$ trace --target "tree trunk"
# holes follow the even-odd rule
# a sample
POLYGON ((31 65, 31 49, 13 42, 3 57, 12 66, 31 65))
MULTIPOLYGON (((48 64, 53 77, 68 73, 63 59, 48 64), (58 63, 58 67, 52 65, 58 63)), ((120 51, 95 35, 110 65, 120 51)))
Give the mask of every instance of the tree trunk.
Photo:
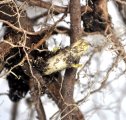
MULTIPOLYGON (((64 120, 84 120, 84 118, 81 112, 75 103, 73 97, 75 81, 76 71, 77 70, 73 68, 69 68, 68 70, 67 68, 65 74, 64 79, 62 84, 61 95, 62 93, 62 98, 64 102, 65 103, 61 105, 61 119, 64 120)), ((71 29, 71 34, 70 38, 71 42, 72 43, 76 42, 81 35, 82 31, 81 30, 81 11, 80 0, 70 0, 70 6, 69 4, 70 13, 71 29)), ((79 60, 75 61, 78 62, 78 61, 79 60)))

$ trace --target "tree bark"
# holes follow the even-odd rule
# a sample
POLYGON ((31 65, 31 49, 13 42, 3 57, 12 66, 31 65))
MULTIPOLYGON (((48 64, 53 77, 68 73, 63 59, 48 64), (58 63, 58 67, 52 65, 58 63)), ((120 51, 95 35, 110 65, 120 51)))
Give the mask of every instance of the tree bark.
POLYGON ((41 73, 40 75, 35 69, 33 69, 33 73, 35 77, 36 78, 32 77, 34 78, 30 80, 30 90, 32 99, 35 106, 36 111, 38 115, 38 119, 41 120, 46 120, 46 117, 44 109, 42 102, 40 98, 41 96, 41 91, 40 90, 42 86, 41 84, 43 80, 42 75, 41 77, 41 73), (40 88, 38 87, 39 85, 40 83, 40 88))
MULTIPOLYGON (((75 81, 76 71, 76 69, 72 68, 68 69, 67 69, 65 73, 64 80, 62 84, 61 95, 62 93, 62 98, 64 102, 65 103, 61 105, 61 113, 62 111, 61 118, 63 120, 84 120, 84 118, 81 112, 75 104, 73 97, 75 81)), ((81 11, 80 0, 70 0, 69 11, 70 9, 70 13, 71 29, 71 34, 70 38, 71 42, 72 43, 76 42, 81 35, 82 31, 81 28, 81 11)), ((76 62, 78 62, 77 60, 76 62)))

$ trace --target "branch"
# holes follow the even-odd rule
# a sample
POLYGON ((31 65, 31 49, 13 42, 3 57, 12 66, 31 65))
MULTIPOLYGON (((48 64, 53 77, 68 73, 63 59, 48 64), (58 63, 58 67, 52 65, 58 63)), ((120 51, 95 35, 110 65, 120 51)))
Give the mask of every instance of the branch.
MULTIPOLYGON (((21 0, 23 3, 23 1, 27 1, 28 4, 32 6, 36 6, 48 9, 52 11, 54 12, 52 13, 64 13, 68 10, 69 13, 70 11, 69 12, 68 7, 63 7, 55 5, 54 5, 51 3, 39 0, 21 0)), ((91 8, 87 6, 83 6, 82 5, 81 10, 82 13, 86 11, 91 11, 91 8)))
POLYGON ((77 42, 71 45, 71 47, 69 47, 60 51, 58 54, 48 59, 46 63, 46 67, 44 69, 44 74, 47 75, 48 75, 55 72, 62 70, 66 68, 71 68, 73 64, 75 64, 78 59, 85 53, 86 50, 87 52, 88 47, 89 47, 87 43, 83 40, 78 40, 77 42))
MULTIPOLYGON (((76 105, 73 98, 74 88, 75 83, 76 69, 72 68, 68 69, 67 68, 65 74, 64 79, 61 85, 62 86, 61 88, 61 92, 62 98, 64 102, 65 103, 61 105, 61 111, 62 109, 61 118, 63 120, 69 119, 76 120, 84 120, 84 118, 81 112, 76 105)), ((80 0, 70 0, 69 11, 70 9, 70 17, 71 27, 70 25, 71 29, 71 33, 70 40, 71 38, 71 43, 75 43, 75 47, 77 42, 78 43, 79 42, 78 47, 76 47, 76 50, 74 51, 74 48, 72 53, 74 57, 72 59, 71 55, 70 57, 72 60, 75 56, 79 57, 78 56, 83 54, 84 52, 80 54, 80 53, 78 54, 78 52, 88 50, 84 48, 87 48, 87 44, 83 43, 83 42, 81 43, 78 39, 79 38, 80 38, 82 34, 81 25, 81 9, 80 0), (77 55, 74 54, 74 52, 77 53, 77 55), (78 48, 80 45, 81 47, 82 48, 78 48), (82 44, 82 47, 81 45, 82 44)), ((79 58, 78 58, 73 61, 77 63, 79 60, 79 58)))
POLYGON ((2 42, 0 42, 0 72, 3 70, 4 66, 4 58, 7 53, 11 50, 12 46, 6 43, 2 42))
POLYGON ((31 73, 32 71, 32 77, 30 81, 30 86, 31 96, 36 109, 38 116, 39 120, 46 120, 46 117, 42 102, 41 103, 40 95, 41 91, 40 91, 42 84, 43 79, 40 73, 39 73, 34 69, 32 69, 31 73))
POLYGON ((13 103, 12 109, 11 112, 11 120, 16 120, 17 119, 18 111, 19 103, 17 102, 18 103, 13 103))

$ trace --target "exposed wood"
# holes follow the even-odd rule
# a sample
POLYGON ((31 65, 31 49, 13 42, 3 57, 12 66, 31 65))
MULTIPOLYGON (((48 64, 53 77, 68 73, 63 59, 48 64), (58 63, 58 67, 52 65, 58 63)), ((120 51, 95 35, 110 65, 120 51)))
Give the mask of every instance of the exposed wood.
POLYGON ((55 72, 60 71, 67 68, 71 68, 72 66, 72 64, 76 64, 76 62, 87 50, 89 46, 88 45, 84 40, 79 40, 72 45, 72 46, 62 50, 56 55, 48 59, 46 63, 46 67, 44 69, 44 74, 47 75, 48 75, 55 72))

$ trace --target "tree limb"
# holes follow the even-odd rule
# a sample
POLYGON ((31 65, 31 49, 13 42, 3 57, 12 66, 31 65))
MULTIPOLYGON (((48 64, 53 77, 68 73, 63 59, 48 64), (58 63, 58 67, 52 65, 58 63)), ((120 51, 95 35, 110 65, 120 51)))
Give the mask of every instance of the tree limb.
POLYGON ((46 117, 42 102, 40 98, 40 95, 41 91, 38 91, 41 89, 42 85, 38 85, 42 83, 43 79, 41 75, 42 74, 40 74, 34 69, 32 69, 33 75, 35 75, 31 77, 33 78, 30 80, 30 86, 31 96, 36 109, 38 116, 39 120, 46 120, 46 117))
MULTIPOLYGON (((61 92, 62 98, 64 102, 65 103, 61 105, 61 110, 63 111, 61 115, 62 120, 84 120, 84 118, 81 112, 76 105, 73 98, 74 88, 75 83, 76 69, 70 68, 71 69, 66 69, 66 70, 63 83, 62 82, 61 92)), ((80 37, 82 33, 81 26, 81 9, 80 0, 70 0, 70 6, 69 4, 70 13, 71 29, 71 33, 70 40, 71 38, 71 43, 78 42, 78 38, 80 37)), ((75 61, 78 62, 78 60, 75 61)))
MULTIPOLYGON (((27 1, 27 3, 31 6, 36 6, 44 8, 49 9, 55 13, 65 13, 68 9, 68 12, 70 12, 67 7, 63 7, 55 5, 54 5, 51 3, 39 0, 21 0, 23 3, 23 1, 27 1)), ((87 6, 83 6, 82 5, 81 10, 82 13, 86 11, 91 11, 91 8, 87 6)))

